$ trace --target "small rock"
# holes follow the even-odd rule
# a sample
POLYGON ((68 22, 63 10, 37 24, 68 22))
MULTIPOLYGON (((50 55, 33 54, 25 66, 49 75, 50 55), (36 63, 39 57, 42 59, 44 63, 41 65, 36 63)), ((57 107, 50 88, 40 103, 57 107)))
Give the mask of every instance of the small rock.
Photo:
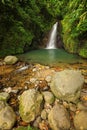
POLYGON ((50 69, 50 67, 49 66, 45 66, 46 69, 50 69))
POLYGON ((29 65, 25 65, 27 66, 24 66, 16 70, 16 72, 21 72, 29 68, 29 65))
POLYGON ((47 113, 45 109, 43 109, 41 113, 41 118, 44 120, 48 119, 47 118, 47 113))
POLYGON ((72 103, 69 103, 70 110, 74 112, 76 111, 76 105, 72 103))
POLYGON ((4 101, 0 101, 0 112, 6 105, 4 101))
POLYGON ((37 78, 30 78, 30 82, 33 83, 35 83, 37 80, 37 78))
POLYGON ((87 79, 86 78, 84 82, 85 82, 86 85, 87 83, 87 79))
POLYGON ((63 105, 65 108, 69 108, 69 104, 65 101, 63 101, 63 105))
POLYGON ((9 94, 5 92, 1 92, 0 95, 0 100, 3 101, 7 101, 9 99, 10 95, 9 94))
POLYGON ((42 93, 44 97, 45 102, 49 104, 52 104, 53 103, 55 98, 54 97, 54 96, 51 92, 47 91, 43 92, 42 93))
POLYGON ((81 111, 75 115, 74 120, 74 125, 76 130, 87 130, 87 111, 81 111))
POLYGON ((19 90, 12 90, 11 92, 16 94, 19 90))
POLYGON ((12 92, 12 88, 10 87, 6 88, 3 89, 3 90, 8 93, 12 92))
POLYGON ((39 126, 40 121, 41 123, 41 117, 39 115, 34 122, 33 125, 33 126, 38 128, 39 126))
POLYGON ((80 110, 87 110, 87 106, 84 105, 84 103, 80 102, 77 104, 77 109, 80 110))
POLYGON ((51 82, 51 80, 52 76, 49 75, 48 77, 47 75, 45 79, 48 83, 51 82))
POLYGON ((46 86, 44 88, 43 86, 43 91, 46 91, 50 89, 48 88, 50 87, 46 86))
POLYGON ((35 72, 37 71, 37 68, 33 68, 32 71, 35 72))
POLYGON ((48 124, 47 120, 42 120, 41 124, 40 122, 39 125, 39 129, 42 130, 48 130, 48 124))
POLYGON ((7 64, 15 64, 18 60, 19 59, 15 56, 7 56, 4 58, 4 62, 7 64))

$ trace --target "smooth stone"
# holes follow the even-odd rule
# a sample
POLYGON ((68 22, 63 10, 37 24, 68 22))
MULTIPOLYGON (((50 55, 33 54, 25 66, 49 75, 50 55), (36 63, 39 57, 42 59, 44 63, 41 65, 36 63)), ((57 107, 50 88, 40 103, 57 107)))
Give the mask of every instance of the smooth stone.
POLYGON ((70 127, 70 122, 69 115, 68 111, 64 108, 64 106, 59 104, 55 104, 55 107, 54 105, 48 116, 48 121, 50 126, 52 130, 68 130, 70 127))
POLYGON ((76 130, 87 130, 87 111, 81 111, 75 115, 74 120, 74 125, 76 130))
POLYGON ((30 78, 30 82, 33 83, 35 83, 37 80, 37 78, 30 78))
POLYGON ((46 103, 51 104, 53 103, 55 99, 53 94, 52 93, 48 91, 43 91, 45 92, 42 92, 44 99, 46 103))
POLYGON ((10 95, 9 94, 5 92, 1 92, 0 95, 0 100, 3 101, 7 101, 9 99, 10 95))
POLYGON ((19 59, 15 56, 7 56, 4 58, 4 62, 7 64, 15 64, 18 60, 19 59))
POLYGON ((64 71, 57 72, 53 75, 50 85, 51 90, 55 96, 59 99, 63 100, 64 102, 64 100, 70 102, 75 102, 75 104, 78 100, 80 96, 81 90, 81 89, 83 86, 84 82, 84 78, 80 71, 76 70, 70 70, 66 69, 68 70, 62 70, 64 71))
POLYGON ((8 130, 12 129, 12 128, 14 125, 16 121, 16 116, 13 110, 6 102, 2 101, 0 101, 0 129, 3 130, 8 130))
POLYGON ((47 113, 45 109, 43 109, 41 113, 41 118, 44 120, 48 119, 47 118, 47 113))
POLYGON ((84 103, 80 102, 77 104, 77 109, 80 110, 87 110, 87 106, 84 105, 84 103))
POLYGON ((34 122, 33 125, 33 126, 38 128, 39 126, 40 121, 41 123, 41 117, 39 115, 34 122))
POLYGON ((22 119, 24 121, 30 123, 28 122, 34 121, 35 118, 39 115, 41 110, 41 106, 43 99, 42 94, 40 94, 40 92, 35 89, 30 89, 25 91, 21 94, 23 95, 20 95, 19 106, 19 112, 22 119))
POLYGON ((49 75, 48 76, 47 75, 45 79, 48 83, 51 82, 51 78, 53 77, 49 75))

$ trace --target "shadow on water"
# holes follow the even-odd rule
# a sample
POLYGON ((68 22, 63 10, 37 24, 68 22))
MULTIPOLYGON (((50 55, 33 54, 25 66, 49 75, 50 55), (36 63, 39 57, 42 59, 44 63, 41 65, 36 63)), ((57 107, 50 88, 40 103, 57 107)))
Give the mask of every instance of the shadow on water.
POLYGON ((67 53, 65 50, 61 49, 40 49, 38 50, 34 50, 24 54, 18 55, 19 58, 23 61, 25 61, 31 63, 38 63, 46 65, 57 65, 59 63, 81 63, 85 61, 86 60, 84 60, 80 57, 78 55, 67 53))

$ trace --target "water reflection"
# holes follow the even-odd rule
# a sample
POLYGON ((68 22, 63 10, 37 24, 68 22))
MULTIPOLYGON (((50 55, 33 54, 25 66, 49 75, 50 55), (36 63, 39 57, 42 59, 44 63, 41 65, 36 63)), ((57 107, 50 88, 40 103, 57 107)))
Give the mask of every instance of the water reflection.
POLYGON ((67 53, 65 50, 61 49, 39 49, 41 50, 37 50, 31 51, 27 53, 20 55, 19 54, 19 59, 20 57, 22 61, 26 61, 30 63, 31 62, 36 63, 40 63, 46 65, 52 65, 57 64, 61 62, 62 63, 80 63, 86 61, 84 60, 80 57, 76 55, 67 53))
POLYGON ((49 49, 48 51, 47 49, 48 55, 48 59, 50 63, 53 62, 55 62, 56 56, 55 50, 53 49, 49 49))

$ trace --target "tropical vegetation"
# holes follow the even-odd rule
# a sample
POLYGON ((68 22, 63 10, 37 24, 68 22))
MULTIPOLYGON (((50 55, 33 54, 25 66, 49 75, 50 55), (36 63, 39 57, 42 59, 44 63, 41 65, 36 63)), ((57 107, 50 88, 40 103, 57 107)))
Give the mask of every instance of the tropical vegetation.
POLYGON ((86 0, 59 0, 34 0, 28 1, 30 0, 1 0, 0 3, 0 9, 1 7, 0 16, 0 56, 4 56, 10 54, 14 54, 23 53, 28 50, 38 48, 40 44, 41 46, 42 44, 42 40, 47 33, 51 28, 53 24, 57 21, 61 21, 62 27, 61 35, 63 39, 64 47, 67 51, 73 53, 77 53, 82 56, 86 58, 87 58, 87 4, 86 0))

